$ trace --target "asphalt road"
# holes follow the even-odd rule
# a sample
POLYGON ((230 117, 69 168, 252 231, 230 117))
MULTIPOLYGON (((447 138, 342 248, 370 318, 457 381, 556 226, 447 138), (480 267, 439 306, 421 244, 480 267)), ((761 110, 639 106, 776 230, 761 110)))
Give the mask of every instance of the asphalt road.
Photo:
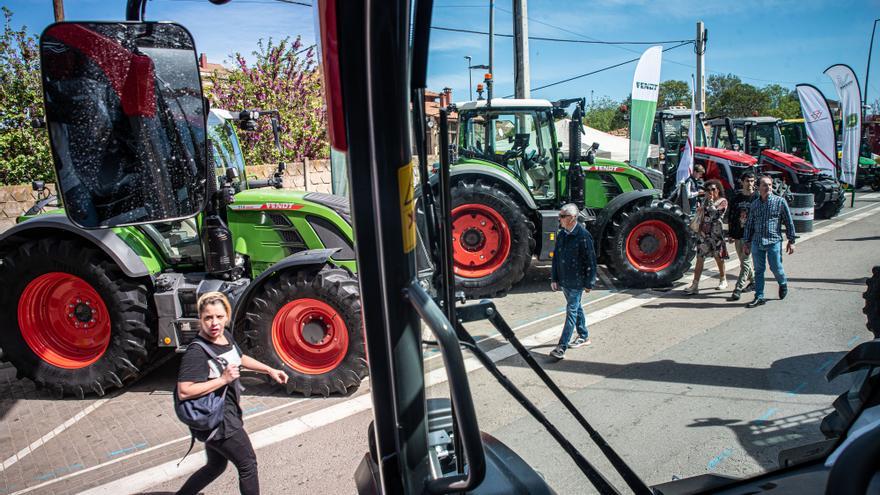
MULTIPOLYGON (((796 255, 784 257, 791 290, 789 297, 749 311, 741 304, 726 302, 729 291, 716 291, 711 280, 700 295, 687 297, 679 291, 618 291, 608 284, 591 293, 586 304, 593 346, 569 351, 564 361, 554 362, 546 356, 559 336, 564 298, 547 290, 548 267, 532 266, 525 283, 497 303, 502 314, 585 416, 649 485, 703 473, 746 476, 775 468, 779 451, 823 439, 817 427, 833 400, 849 383, 826 383, 824 373, 849 348, 868 337, 861 311, 865 277, 880 260, 880 195, 864 195, 838 219, 817 224, 817 234, 798 243, 796 255)), ((0 471, 0 493, 172 493, 204 458, 199 449, 179 468, 174 467, 188 445, 186 434, 170 416, 170 391, 174 375, 172 362, 124 393, 103 399, 54 401, 15 379, 11 369, 0 371, 0 461, 14 459, 0 471)), ((367 382, 349 398, 294 400, 252 379, 243 399, 247 427, 256 443, 263 493, 354 493, 352 474, 366 451, 366 429, 371 417, 367 382)), ((534 466, 559 493, 589 493, 590 484, 552 439, 472 358, 470 380, 482 429, 502 440, 534 466)), ((503 370, 615 484, 624 486, 588 439, 539 380, 485 323, 470 327, 503 370)), ((436 351, 425 349, 429 397, 448 395, 436 351)), ((208 495, 238 492, 235 471, 232 467, 204 492, 208 495)), ((774 298, 777 284, 768 281, 767 295, 774 298)))

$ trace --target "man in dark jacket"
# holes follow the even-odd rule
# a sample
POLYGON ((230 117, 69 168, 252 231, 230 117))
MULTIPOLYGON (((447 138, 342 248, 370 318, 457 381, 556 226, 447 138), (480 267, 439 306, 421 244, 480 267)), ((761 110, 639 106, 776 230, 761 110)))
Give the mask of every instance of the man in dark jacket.
POLYGON ((750 205, 756 196, 755 184, 756 180, 754 174, 746 171, 740 178, 741 188, 730 202, 727 214, 728 229, 728 242, 733 242, 740 264, 739 275, 734 290, 728 300, 733 301, 739 300, 743 292, 754 286, 754 274, 750 256, 745 255, 742 238, 748 218, 750 205))
POLYGON ((592 237, 584 227, 577 222, 578 208, 573 204, 566 204, 559 212, 560 229, 557 234, 552 261, 551 280, 551 289, 555 291, 561 288, 566 300, 566 321, 557 347, 549 354, 556 359, 563 359, 568 347, 576 348, 591 344, 588 333, 585 315, 580 301, 584 292, 589 293, 595 283, 597 272, 596 256, 592 237), (578 337, 571 343, 572 334, 576 328, 578 337))

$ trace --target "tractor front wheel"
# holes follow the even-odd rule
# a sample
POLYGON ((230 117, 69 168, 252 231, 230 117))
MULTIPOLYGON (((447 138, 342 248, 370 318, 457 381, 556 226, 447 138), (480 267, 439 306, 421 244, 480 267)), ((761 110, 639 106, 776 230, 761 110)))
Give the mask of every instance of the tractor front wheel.
POLYGON ((686 272, 694 256, 694 248, 693 239, 688 227, 687 217, 678 205, 664 200, 654 200, 649 204, 634 203, 615 215, 607 230, 604 241, 605 253, 609 270, 625 287, 640 288, 669 286, 686 272))
POLYGON ((815 217, 821 219, 829 219, 838 215, 842 210, 845 204, 846 198, 842 187, 837 201, 828 201, 815 211, 815 217))
POLYGON ((123 387, 124 383, 138 377, 156 349, 156 340, 150 329, 154 318, 149 303, 149 290, 144 283, 126 277, 118 267, 97 250, 80 242, 47 238, 36 241, 26 241, 11 250, 0 267, 0 277, 7 285, 0 296, 0 318, 10 326, 0 333, 0 345, 9 361, 16 367, 18 376, 31 379, 40 387, 54 390, 59 396, 74 395, 80 398, 91 392, 101 396, 108 390, 123 387))
POLYGON ((872 277, 868 278, 866 282, 867 287, 863 295, 865 301, 865 305, 863 311, 867 318, 867 329, 872 332, 875 338, 880 338, 880 266, 873 266, 872 277))
POLYGON ((351 389, 357 388, 367 373, 364 338, 357 281, 346 269, 325 267, 316 273, 301 271, 284 273, 265 283, 250 302, 246 314, 245 331, 238 341, 247 354, 276 368, 283 369, 290 377, 287 386, 288 393, 299 393, 308 396, 314 393, 328 396, 332 393, 346 394, 351 389))
POLYGON ((503 190, 494 184, 479 179, 459 181, 451 188, 452 208, 451 215, 454 270, 457 286, 470 298, 494 297, 503 294, 523 278, 530 264, 535 243, 532 233, 533 225, 520 205, 503 190))

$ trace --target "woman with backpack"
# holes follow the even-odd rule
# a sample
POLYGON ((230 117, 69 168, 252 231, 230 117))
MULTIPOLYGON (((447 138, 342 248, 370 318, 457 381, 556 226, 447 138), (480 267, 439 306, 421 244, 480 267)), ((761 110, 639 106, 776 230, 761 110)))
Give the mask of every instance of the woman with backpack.
POLYGON ((200 331, 194 342, 189 345, 182 359, 178 376, 177 391, 179 403, 193 400, 213 394, 223 398, 223 413, 218 425, 212 430, 190 429, 194 437, 206 443, 207 464, 192 475, 177 493, 181 495, 195 495, 223 473, 230 460, 238 469, 240 493, 244 495, 260 494, 256 456, 248 436, 243 427, 242 412, 239 402, 241 386, 238 382, 240 372, 239 367, 269 375, 272 379, 281 384, 288 382, 288 376, 284 371, 272 368, 248 356, 243 355, 226 327, 231 313, 231 306, 225 295, 219 292, 210 292, 201 296, 197 302, 200 324, 200 331))

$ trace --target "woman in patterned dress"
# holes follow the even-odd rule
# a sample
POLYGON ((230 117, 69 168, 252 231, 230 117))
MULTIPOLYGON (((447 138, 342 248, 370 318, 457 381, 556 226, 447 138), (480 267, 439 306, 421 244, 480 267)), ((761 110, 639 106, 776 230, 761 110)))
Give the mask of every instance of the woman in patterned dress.
POLYGON ((706 196, 697 209, 697 215, 701 219, 696 252, 696 264, 694 270, 694 277, 692 285, 685 290, 686 294, 690 295, 699 293, 699 282, 702 274, 705 258, 710 256, 714 258, 719 271, 719 282, 717 289, 722 290, 727 288, 724 261, 729 258, 725 240, 722 222, 726 212, 728 204, 724 196, 723 187, 719 181, 714 179, 706 182, 705 186, 706 196))

